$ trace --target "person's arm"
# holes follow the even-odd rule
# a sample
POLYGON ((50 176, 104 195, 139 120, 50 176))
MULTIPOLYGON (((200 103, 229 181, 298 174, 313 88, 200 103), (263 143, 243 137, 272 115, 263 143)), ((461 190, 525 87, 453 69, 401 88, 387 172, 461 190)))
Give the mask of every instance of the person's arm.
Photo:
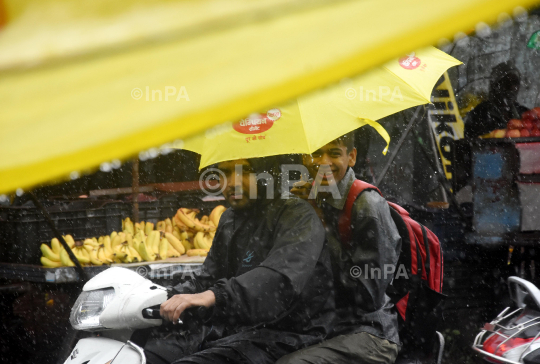
POLYGON ((210 289, 215 293, 216 300, 212 319, 215 320, 246 324, 258 324, 274 320, 286 312, 300 295, 304 287, 312 275, 324 245, 325 233, 319 219, 311 207, 306 203, 297 199, 288 199, 277 216, 277 220, 273 234, 273 246, 265 260, 257 267, 246 273, 230 279, 221 279, 210 289))
POLYGON ((358 197, 353 207, 352 218, 352 229, 353 247, 351 252, 352 264, 361 269, 361 275, 353 274, 353 270, 345 272, 348 276, 347 282, 354 290, 355 302, 357 307, 365 312, 372 312, 381 308, 385 302, 385 293, 394 276, 394 272, 398 269, 397 264, 401 248, 401 238, 390 214, 390 208, 385 200, 375 191, 366 191, 358 197))
POLYGON ((227 255, 227 245, 221 238, 221 232, 217 232, 215 236, 214 241, 203 264, 202 264, 200 272, 196 274, 191 271, 181 273, 187 279, 172 288, 174 294, 193 294, 203 292, 213 285, 217 280, 225 276, 226 267, 224 265, 227 255), (221 259, 216 259, 216 257, 221 257, 221 259))
POLYGON ((187 279, 181 283, 173 287, 170 298, 160 306, 160 314, 163 319, 176 323, 181 314, 188 308, 196 306, 212 307, 215 303, 215 297, 212 291, 207 290, 219 279, 226 276, 226 268, 224 265, 228 252, 227 237, 230 233, 229 230, 232 229, 232 212, 225 211, 220 220, 212 246, 201 268, 201 272, 196 274, 191 271, 182 273, 187 279), (218 260, 216 257, 222 257, 218 260))

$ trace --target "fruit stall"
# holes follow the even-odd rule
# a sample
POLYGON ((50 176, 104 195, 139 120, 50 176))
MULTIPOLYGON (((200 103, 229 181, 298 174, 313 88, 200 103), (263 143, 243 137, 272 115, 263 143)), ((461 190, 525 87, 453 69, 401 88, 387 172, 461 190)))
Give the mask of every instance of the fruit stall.
POLYGON ((67 357, 80 332, 73 330, 69 323, 70 311, 84 284, 88 279, 112 266, 121 266, 132 270, 158 284, 169 286, 198 274, 210 247, 221 215, 225 210, 220 199, 207 200, 198 190, 191 188, 189 193, 153 192, 142 186, 138 201, 139 222, 132 221, 134 202, 122 200, 120 195, 103 195, 103 189, 98 195, 68 200, 43 199, 36 202, 46 211, 46 215, 31 200, 19 206, 0 207, 0 289, 2 296, 0 319, 14 335, 8 335, 3 338, 2 355, 16 359, 20 362, 32 362, 39 358, 40 362, 53 363, 67 357))
POLYGON ((473 188, 473 231, 465 236, 468 243, 484 245, 502 245, 532 246, 540 242, 540 107, 523 113, 521 120, 513 119, 508 122, 507 129, 496 130, 471 142, 470 178, 473 188))
POLYGON ((202 263, 211 246, 217 225, 225 207, 221 205, 201 209, 192 207, 182 207, 180 202, 173 199, 140 203, 140 214, 146 221, 133 222, 130 218, 131 204, 118 201, 85 200, 54 203, 46 207, 41 206, 47 214, 44 219, 39 208, 26 206, 0 208, 0 231, 3 243, 1 252, 0 277, 5 279, 38 282, 64 283, 85 280, 112 265, 118 265, 142 271, 140 267, 147 267, 148 273, 175 265, 196 265, 202 263))

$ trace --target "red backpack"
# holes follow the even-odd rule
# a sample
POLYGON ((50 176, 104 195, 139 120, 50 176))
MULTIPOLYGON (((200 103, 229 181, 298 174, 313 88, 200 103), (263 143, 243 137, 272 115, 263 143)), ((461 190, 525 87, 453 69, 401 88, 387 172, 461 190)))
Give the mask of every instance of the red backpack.
MULTIPOLYGON (((441 294, 443 279, 443 257, 439 240, 435 234, 427 228, 410 217, 408 212, 400 206, 394 203, 388 202, 393 220, 397 227, 402 240, 401 252, 393 281, 387 292, 399 313, 400 321, 400 335, 406 342, 408 337, 414 341, 429 341, 434 335, 441 312, 438 306, 445 296, 441 294), (401 266, 405 267, 406 276, 398 273, 401 266)), ((375 190, 382 196, 378 188, 360 180, 355 180, 349 192, 343 212, 339 219, 338 228, 342 244, 347 248, 351 248, 351 215, 354 202, 363 191, 370 190, 375 190)))

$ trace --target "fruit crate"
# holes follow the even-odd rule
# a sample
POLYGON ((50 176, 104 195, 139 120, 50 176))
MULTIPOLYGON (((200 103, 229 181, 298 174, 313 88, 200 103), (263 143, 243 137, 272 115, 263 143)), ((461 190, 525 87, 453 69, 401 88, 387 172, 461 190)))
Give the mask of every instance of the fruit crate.
MULTIPOLYGON (((12 263, 39 264, 41 255, 40 247, 41 243, 49 243, 54 235, 43 215, 35 206, 23 206, 19 207, 0 207, 0 261, 12 263)), ((48 212, 61 234, 71 234, 77 240, 109 234, 113 231, 120 231, 121 225, 123 203, 116 201, 83 200, 85 201, 69 201, 59 202, 45 208, 48 212)))

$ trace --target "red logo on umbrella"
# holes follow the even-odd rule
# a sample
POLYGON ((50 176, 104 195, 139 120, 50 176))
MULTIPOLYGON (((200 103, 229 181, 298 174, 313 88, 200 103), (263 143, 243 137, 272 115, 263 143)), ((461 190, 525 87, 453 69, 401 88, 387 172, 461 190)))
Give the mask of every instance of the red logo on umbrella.
POLYGON ((400 66, 404 68, 409 70, 413 70, 417 68, 421 65, 421 60, 417 57, 416 56, 414 52, 412 53, 399 59, 399 62, 400 66))
POLYGON ((233 128, 238 132, 245 134, 258 134, 266 131, 270 129, 273 125, 274 121, 278 120, 281 116, 281 113, 279 109, 271 109, 265 114, 259 114, 259 113, 250 115, 248 118, 240 120, 239 122, 233 124, 233 128))

